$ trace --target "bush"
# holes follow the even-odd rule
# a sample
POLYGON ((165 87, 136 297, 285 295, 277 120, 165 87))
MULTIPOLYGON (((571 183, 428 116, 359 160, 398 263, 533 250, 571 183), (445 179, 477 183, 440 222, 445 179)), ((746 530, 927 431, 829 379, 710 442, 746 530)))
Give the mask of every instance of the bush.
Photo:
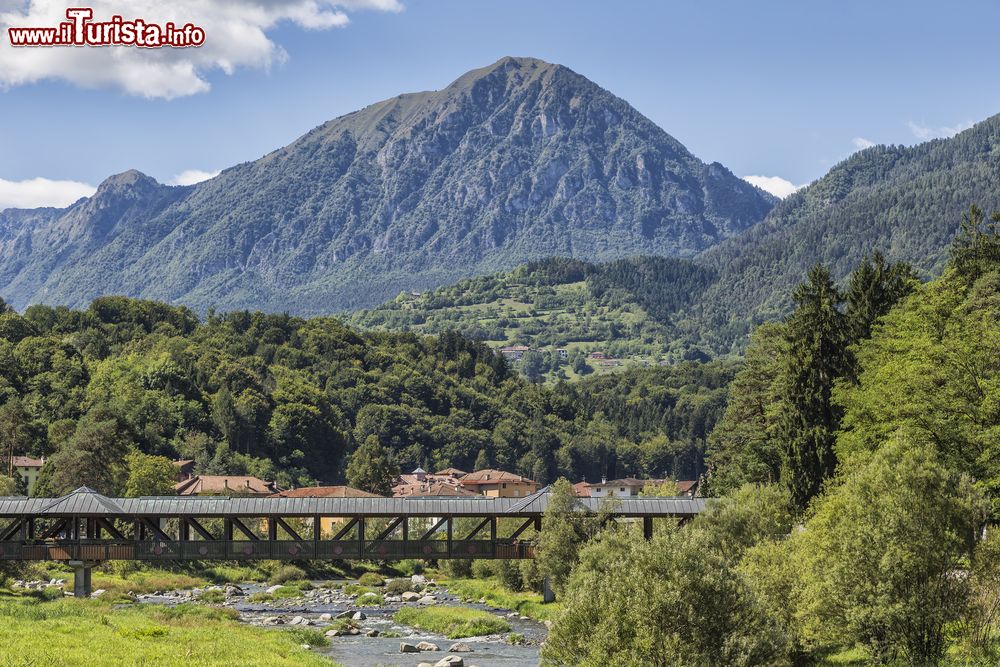
POLYGON ((359 577, 359 582, 362 586, 373 587, 380 587, 385 585, 385 581, 383 577, 373 572, 366 572, 359 577))
POLYGON ((472 561, 465 559, 451 559, 441 562, 441 570, 450 578, 467 578, 472 576, 472 561))
POLYGON ((283 565, 274 570, 270 578, 270 583, 274 585, 284 584, 291 581, 306 579, 306 572, 299 567, 292 565, 283 565))
POLYGON ((505 587, 513 591, 518 591, 522 589, 522 578, 519 564, 515 561, 499 560, 494 563, 494 568, 498 582, 505 587))
POLYGON ((374 607, 384 604, 384 599, 382 595, 374 592, 368 592, 355 599, 355 604, 360 607, 374 607))
POLYGON ((296 627, 284 631, 292 635, 298 644, 314 647, 324 647, 329 646, 330 642, 321 631, 308 628, 296 627))
POLYGON ((397 623, 428 631, 442 634, 452 639, 510 632, 511 628, 508 622, 489 613, 480 610, 458 607, 435 606, 423 608, 413 607, 404 607, 392 617, 397 623))
POLYGON ((210 589, 202 592, 198 599, 202 602, 209 604, 220 604, 225 602, 226 597, 223 591, 216 589, 210 589))
POLYGON ((398 595, 410 591, 412 587, 409 579, 404 579, 394 579, 386 583, 385 589, 387 593, 398 595))
POLYGON ((472 562, 471 572, 471 576, 477 579, 488 579, 494 575, 493 561, 480 559, 472 562))

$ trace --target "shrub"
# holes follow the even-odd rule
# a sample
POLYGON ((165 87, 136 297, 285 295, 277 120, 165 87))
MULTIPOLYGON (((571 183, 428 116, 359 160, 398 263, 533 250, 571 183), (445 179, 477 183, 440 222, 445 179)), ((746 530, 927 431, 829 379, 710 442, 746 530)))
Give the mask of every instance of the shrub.
POLYGON ((467 578, 472 576, 472 561, 465 559, 450 559, 441 563, 441 569, 446 575, 452 578, 467 578))
POLYGON ((306 573, 299 567, 292 565, 283 565, 274 570, 270 578, 270 582, 275 585, 282 584, 293 581, 305 579, 306 573))
POLYGON ((487 579, 493 576, 495 572, 492 561, 479 559, 472 562, 471 572, 471 576, 477 579, 487 579))
POLYGON ((366 572, 359 577, 359 583, 364 586, 371 587, 380 587, 385 585, 385 580, 378 574, 371 572, 366 572))
POLYGON ((295 639, 297 643, 314 647, 325 647, 330 644, 329 640, 325 637, 324 633, 318 630, 308 628, 296 627, 284 631, 292 635, 295 639))
POLYGON ((199 596, 199 600, 208 604, 220 604, 226 601, 225 594, 223 591, 216 589, 204 590, 199 596))
POLYGON ((384 603, 384 599, 382 595, 374 592, 369 592, 358 597, 355 601, 356 606, 369 607, 379 606, 384 603))
POLYGON ((386 583, 386 592, 390 594, 399 594, 410 591, 412 587, 409 579, 394 579, 386 583))
POLYGON ((397 612, 393 617, 397 623, 428 631, 442 634, 452 639, 510 632, 511 628, 507 621, 481 610, 458 607, 435 606, 426 608, 406 607, 397 612))

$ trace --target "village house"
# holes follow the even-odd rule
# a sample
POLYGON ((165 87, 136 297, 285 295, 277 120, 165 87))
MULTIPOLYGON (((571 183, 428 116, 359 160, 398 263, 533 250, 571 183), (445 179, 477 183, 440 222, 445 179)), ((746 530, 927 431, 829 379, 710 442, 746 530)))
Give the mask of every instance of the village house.
POLYGON ((530 347, 522 345, 514 345, 500 348, 500 354, 507 359, 513 361, 518 361, 522 359, 525 353, 531 350, 530 347))
POLYGON ((274 483, 250 476, 219 476, 195 475, 188 479, 177 483, 174 487, 176 494, 184 496, 200 495, 215 496, 253 496, 264 497, 272 495, 279 491, 274 483))
POLYGON ((460 483, 464 488, 489 497, 524 497, 535 493, 540 486, 537 482, 513 473, 492 469, 485 469, 468 474, 461 478, 460 483))
MULTIPOLYGON (((581 482, 574 485, 574 490, 577 496, 586 497, 629 497, 638 496, 643 489, 648 486, 659 486, 669 481, 664 479, 648 479, 624 478, 613 480, 603 480, 599 483, 592 483, 581 482)), ((698 484, 697 480, 680 480, 672 482, 677 486, 679 496, 693 497, 697 491, 698 484)))
POLYGON ((26 489, 27 496, 31 494, 37 482, 41 470, 45 462, 44 458, 38 459, 22 456, 14 456, 12 462, 12 467, 14 475, 20 478, 26 489))
POLYGON ((176 481, 181 482, 191 479, 194 475, 195 460, 174 460, 173 465, 177 468, 176 481))

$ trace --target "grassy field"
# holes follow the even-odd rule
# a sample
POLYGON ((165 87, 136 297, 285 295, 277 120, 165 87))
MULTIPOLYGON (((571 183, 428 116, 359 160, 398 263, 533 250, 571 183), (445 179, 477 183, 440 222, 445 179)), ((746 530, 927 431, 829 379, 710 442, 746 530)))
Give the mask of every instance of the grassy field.
POLYGON ((326 641, 319 631, 302 629, 292 631, 268 630, 242 625, 235 620, 235 611, 187 604, 171 608, 141 605, 114 606, 98 601, 64 599, 48 602, 29 597, 0 593, 0 667, 90 667, 142 666, 177 667, 232 665, 269 667, 276 666, 331 666, 330 661, 303 648, 303 643, 315 646, 325 645, 326 641))
POLYGON ((405 607, 394 615, 394 620, 401 624, 443 635, 452 639, 510 632, 511 627, 508 622, 487 612, 473 609, 455 607, 433 606, 431 607, 405 607))
POLYGON ((447 579, 440 581, 441 585, 447 588, 453 594, 464 599, 474 601, 484 600, 489 604, 498 608, 509 609, 539 621, 554 620, 561 610, 563 606, 558 602, 543 604, 541 595, 528 592, 515 592, 508 590, 492 579, 447 579))

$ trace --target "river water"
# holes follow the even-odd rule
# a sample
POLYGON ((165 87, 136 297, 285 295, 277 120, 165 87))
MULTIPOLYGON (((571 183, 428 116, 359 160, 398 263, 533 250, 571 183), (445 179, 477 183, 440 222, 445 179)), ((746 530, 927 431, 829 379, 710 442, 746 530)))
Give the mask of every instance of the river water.
MULTIPOLYGON (((246 597, 267 587, 253 584, 240 585, 244 595, 228 596, 225 605, 238 611, 243 622, 254 625, 273 626, 280 631, 298 617, 308 622, 310 627, 323 631, 330 623, 321 618, 325 613, 335 617, 346 612, 363 612, 367 618, 355 622, 362 634, 330 637, 331 646, 314 650, 347 667, 414 667, 422 662, 435 663, 449 653, 448 648, 457 642, 465 643, 474 650, 469 653, 455 653, 462 656, 467 666, 486 667, 536 667, 539 663, 540 644, 546 638, 547 628, 542 624, 505 610, 481 604, 463 602, 440 587, 433 591, 438 606, 451 606, 483 610, 503 618, 510 624, 512 632, 522 634, 527 643, 516 645, 509 644, 507 634, 457 639, 450 639, 396 623, 391 616, 402 607, 417 603, 403 603, 391 597, 380 607, 357 607, 354 600, 329 582, 314 582, 317 589, 305 592, 305 597, 266 603, 249 603, 246 597), (400 653, 400 642, 416 645, 422 640, 435 644, 442 650, 433 652, 400 653), (399 637, 363 636, 372 628, 380 634, 390 633, 399 637)), ((199 591, 176 592, 160 596, 143 596, 141 602, 170 604, 196 599, 199 591)))

